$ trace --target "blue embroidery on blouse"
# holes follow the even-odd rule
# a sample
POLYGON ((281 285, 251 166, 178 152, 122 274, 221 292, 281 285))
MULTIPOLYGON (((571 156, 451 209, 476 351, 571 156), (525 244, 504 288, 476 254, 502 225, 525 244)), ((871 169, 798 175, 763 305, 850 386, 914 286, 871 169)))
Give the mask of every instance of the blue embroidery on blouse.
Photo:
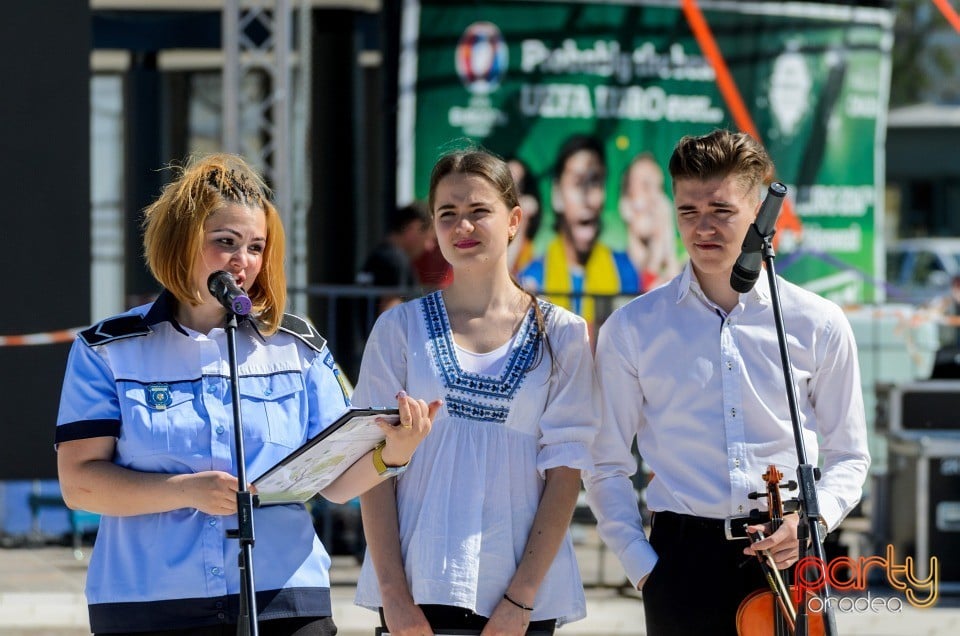
POLYGON ((448 411, 456 416, 480 421, 501 423, 505 421, 509 412, 509 407, 492 407, 462 399, 450 397, 448 393, 446 404, 448 411))
MULTIPOLYGON (((440 291, 421 298, 421 308, 427 328, 430 352, 447 390, 445 398, 447 410, 454 416, 480 421, 503 423, 508 416, 511 402, 522 384, 526 371, 534 362, 541 340, 541 336, 536 326, 534 311, 530 310, 522 323, 507 360, 499 376, 491 376, 463 371, 457 359, 450 325, 440 291)), ((538 300, 546 322, 553 305, 538 300)))

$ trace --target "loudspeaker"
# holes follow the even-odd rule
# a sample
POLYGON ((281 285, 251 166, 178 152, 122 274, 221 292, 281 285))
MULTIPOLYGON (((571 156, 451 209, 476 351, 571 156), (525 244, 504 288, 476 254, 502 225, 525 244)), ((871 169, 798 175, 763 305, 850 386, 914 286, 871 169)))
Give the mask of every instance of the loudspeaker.
POLYGON ((960 380, 931 380, 897 385, 877 383, 876 388, 877 405, 876 420, 876 430, 893 432, 910 431, 936 432, 941 431, 960 431, 960 380))
POLYGON ((890 437, 888 445, 888 484, 889 500, 885 506, 888 516, 888 541, 894 546, 899 564, 907 556, 912 556, 919 576, 924 577, 929 572, 929 557, 936 557, 939 562, 941 589, 960 588, 960 435, 920 436, 912 435, 890 437))
POLYGON ((934 365, 931 374, 931 379, 960 379, 960 347, 954 346, 947 346, 939 348, 935 355, 934 365))

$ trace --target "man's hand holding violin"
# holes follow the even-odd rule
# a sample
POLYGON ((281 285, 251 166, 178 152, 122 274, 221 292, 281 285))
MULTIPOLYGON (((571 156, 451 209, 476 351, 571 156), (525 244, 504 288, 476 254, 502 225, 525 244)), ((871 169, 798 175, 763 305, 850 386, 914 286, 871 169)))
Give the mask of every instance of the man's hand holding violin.
MULTIPOLYGON (((799 560, 799 549, 798 536, 799 514, 793 513, 784 515, 779 528, 761 540, 751 544, 743 550, 744 554, 754 556, 767 552, 778 570, 784 570, 790 567, 799 560)), ((747 533, 754 534, 758 531, 768 533, 770 529, 767 525, 752 525, 747 528, 747 533)))

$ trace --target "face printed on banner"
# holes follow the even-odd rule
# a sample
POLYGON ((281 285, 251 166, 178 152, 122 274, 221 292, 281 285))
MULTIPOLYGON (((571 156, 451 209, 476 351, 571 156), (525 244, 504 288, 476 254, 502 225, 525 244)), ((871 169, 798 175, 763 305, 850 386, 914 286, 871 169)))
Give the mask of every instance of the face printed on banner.
POLYGON ((599 156, 591 150, 585 149, 576 152, 569 156, 564 164, 563 170, 554 185, 554 207, 558 217, 562 217, 561 230, 570 242, 581 261, 585 261, 599 236, 600 228, 600 217, 605 203, 606 193, 606 170, 599 156))

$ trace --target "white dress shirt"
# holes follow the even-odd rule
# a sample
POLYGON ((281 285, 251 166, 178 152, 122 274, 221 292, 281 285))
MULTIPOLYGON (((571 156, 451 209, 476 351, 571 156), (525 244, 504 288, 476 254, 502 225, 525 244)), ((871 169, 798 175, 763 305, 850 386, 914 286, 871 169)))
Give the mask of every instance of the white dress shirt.
MULTIPOLYGON (((541 301, 554 358, 545 352, 533 369, 528 368, 537 357, 538 341, 532 309, 506 349, 503 363, 465 355, 455 345, 440 291, 390 309, 378 318, 366 346, 353 402, 357 407, 394 405, 399 390, 424 400, 444 399, 430 433, 416 450, 407 471, 398 477, 396 487, 401 549, 410 590, 415 603, 461 606, 488 618, 501 601, 522 557, 545 484, 545 472, 552 467, 568 467, 586 471, 592 468, 590 448, 599 425, 600 404, 585 320, 561 308, 541 301)), ((557 619, 559 625, 585 617, 585 596, 569 531, 536 594, 531 620, 557 619)), ((375 610, 381 603, 378 581, 368 551, 358 581, 355 603, 375 610)))
MULTIPOLYGON (((633 585, 652 570, 657 558, 643 531, 636 496, 630 478, 638 468, 630 446, 635 436, 640 454, 654 475, 645 491, 648 509, 721 519, 764 508, 764 500, 750 500, 749 493, 767 490, 761 475, 774 463, 788 479, 795 479, 798 461, 768 281, 765 272, 728 315, 704 296, 689 265, 669 283, 634 300, 613 313, 600 329, 595 357, 603 404, 603 424, 593 448, 595 470, 585 476, 588 501, 597 517, 600 536, 619 557, 633 585)), ((838 305, 778 277, 781 304, 807 461, 815 466, 822 458, 822 476, 817 485, 821 515, 832 530, 859 501, 870 462, 856 345, 850 325, 838 305)))

